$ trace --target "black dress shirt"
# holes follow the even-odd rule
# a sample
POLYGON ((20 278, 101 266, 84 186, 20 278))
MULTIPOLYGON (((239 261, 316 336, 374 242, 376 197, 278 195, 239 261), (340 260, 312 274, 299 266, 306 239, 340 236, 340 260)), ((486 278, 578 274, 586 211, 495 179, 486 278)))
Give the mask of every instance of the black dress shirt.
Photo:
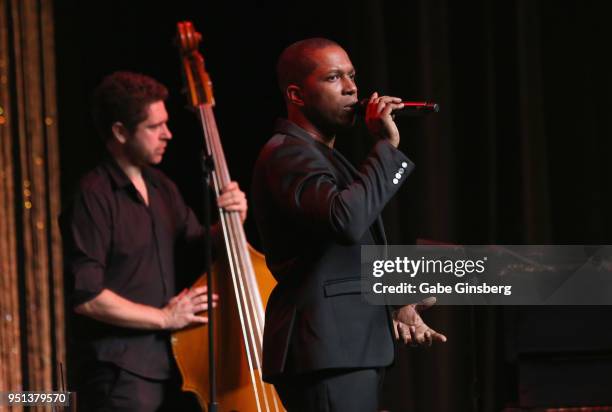
MULTIPOLYGON (((161 308, 175 295, 175 246, 180 240, 190 247, 203 246, 204 230, 193 213, 185 204, 175 185, 161 172, 153 168, 144 168, 143 175, 148 192, 149 206, 145 203, 139 192, 113 159, 109 157, 82 179, 75 197, 60 218, 64 247, 66 276, 73 307, 94 298, 105 288, 133 302, 161 308)), ((80 357, 113 363, 126 370, 148 378, 162 379, 170 376, 170 362, 168 332, 139 330, 115 326, 77 315, 73 327, 80 357)))

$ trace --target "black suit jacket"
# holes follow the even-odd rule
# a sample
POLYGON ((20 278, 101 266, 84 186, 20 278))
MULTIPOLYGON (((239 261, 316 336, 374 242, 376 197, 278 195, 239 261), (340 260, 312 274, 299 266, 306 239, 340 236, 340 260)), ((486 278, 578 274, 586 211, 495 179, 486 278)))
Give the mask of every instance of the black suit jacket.
POLYGON ((360 296, 360 246, 366 244, 382 244, 386 243, 380 212, 413 168, 412 161, 386 141, 378 141, 358 171, 336 151, 313 139, 306 131, 286 120, 278 120, 275 133, 262 150, 255 166, 252 188, 252 203, 268 266, 278 282, 267 303, 263 353, 263 377, 269 381, 286 374, 334 368, 379 367, 389 365, 393 359, 393 342, 389 314, 386 307, 369 305, 360 296))

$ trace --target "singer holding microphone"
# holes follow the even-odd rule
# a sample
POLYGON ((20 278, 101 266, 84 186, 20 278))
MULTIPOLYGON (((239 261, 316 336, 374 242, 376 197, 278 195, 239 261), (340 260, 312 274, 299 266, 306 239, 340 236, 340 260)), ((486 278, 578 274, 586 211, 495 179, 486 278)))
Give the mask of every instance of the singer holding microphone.
POLYGON ((413 170, 414 164, 398 149, 400 134, 391 114, 406 107, 399 98, 372 94, 365 105, 365 122, 375 142, 364 163, 355 169, 334 147, 337 132, 352 127, 359 107, 354 68, 345 50, 330 39, 312 38, 293 43, 282 52, 277 65, 278 82, 287 106, 287 119, 278 119, 274 134, 263 148, 256 163, 252 187, 252 204, 268 266, 278 282, 268 301, 264 337, 263 369, 264 379, 274 384, 287 411, 377 411, 378 393, 385 368, 393 362, 395 340, 411 346, 430 346, 434 341, 445 342, 447 337, 426 326, 419 314, 420 307, 409 305, 396 308, 368 305, 360 297, 360 245, 384 244, 386 240, 380 212, 413 170))

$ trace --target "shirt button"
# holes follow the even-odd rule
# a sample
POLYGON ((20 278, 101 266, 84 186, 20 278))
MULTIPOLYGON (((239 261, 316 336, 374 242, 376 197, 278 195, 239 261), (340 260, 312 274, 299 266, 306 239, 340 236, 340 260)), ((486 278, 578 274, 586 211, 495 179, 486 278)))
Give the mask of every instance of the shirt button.
POLYGON ((399 173, 404 173, 405 169, 403 167, 399 169, 399 173))
POLYGON ((402 162, 401 166, 404 168, 406 168, 408 166, 407 162, 402 162))
POLYGON ((395 178, 393 180, 393 184, 398 184, 399 180, 395 178))
POLYGON ((397 178, 395 179, 401 179, 402 175, 400 173, 396 173, 395 177, 397 178))

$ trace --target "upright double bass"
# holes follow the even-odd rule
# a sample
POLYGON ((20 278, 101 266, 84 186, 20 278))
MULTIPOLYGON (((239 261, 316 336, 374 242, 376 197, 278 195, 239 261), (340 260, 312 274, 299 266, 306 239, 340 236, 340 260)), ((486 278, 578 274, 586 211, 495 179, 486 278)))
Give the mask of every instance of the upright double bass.
MULTIPOLYGON (((264 316, 264 305, 275 283, 265 264, 264 257, 248 245, 239 214, 219 209, 219 224, 222 230, 226 255, 214 264, 211 270, 216 290, 220 297, 220 305, 214 312, 214 332, 215 362, 217 366, 216 392, 219 412, 284 411, 274 387, 263 382, 261 369, 264 316)), ((211 175, 212 185, 217 196, 222 188, 231 181, 213 112, 214 100, 210 78, 205 69, 204 60, 198 51, 201 35, 195 31, 191 22, 179 22, 177 39, 180 49, 184 78, 191 108, 196 112, 201 123, 205 142, 205 150, 214 161, 211 175)), ((195 394, 202 408, 206 411, 210 395, 208 373, 210 361, 208 349, 208 325, 201 325, 174 332, 171 339, 173 353, 183 378, 182 389, 195 394)), ((203 275, 194 286, 206 284, 203 275)))

